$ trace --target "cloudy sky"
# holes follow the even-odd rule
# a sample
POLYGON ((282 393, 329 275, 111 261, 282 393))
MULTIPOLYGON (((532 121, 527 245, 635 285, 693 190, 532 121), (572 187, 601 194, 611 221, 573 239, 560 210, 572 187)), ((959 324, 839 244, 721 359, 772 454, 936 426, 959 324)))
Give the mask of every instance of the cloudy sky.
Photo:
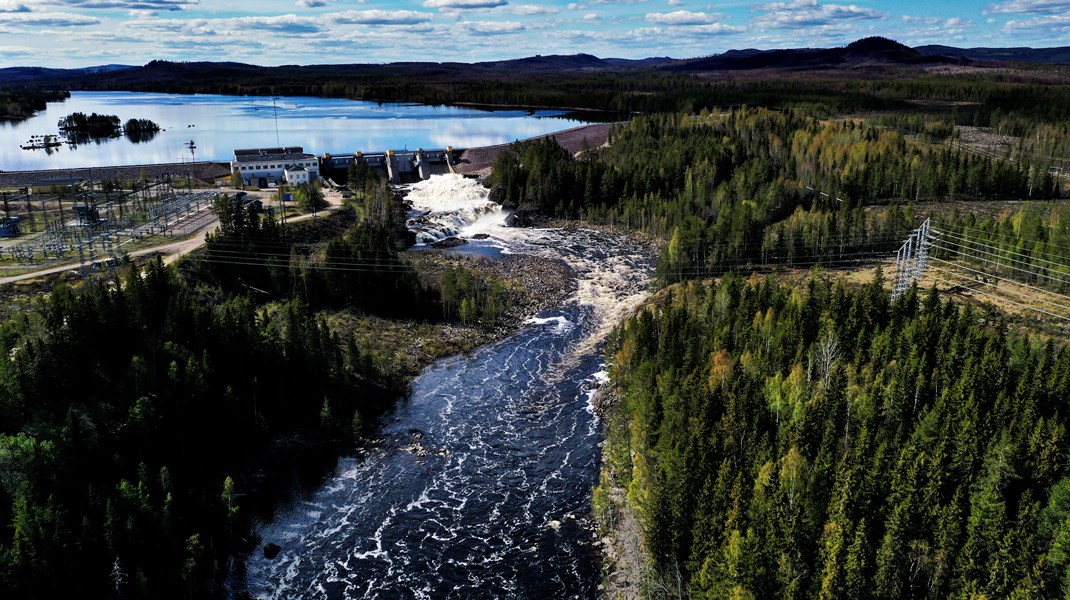
POLYGON ((28 65, 74 67, 114 63, 142 65, 152 59, 237 61, 263 65, 401 61, 414 60, 470 62, 544 54, 591 53, 602 57, 703 56, 735 48, 822 47, 842 45, 861 37, 880 34, 910 45, 937 43, 961 46, 1070 46, 1070 0, 1009 0, 998 2, 959 0, 859 0, 855 3, 796 0, 772 2, 675 0, 237 0, 0 0, 0 66, 28 65))

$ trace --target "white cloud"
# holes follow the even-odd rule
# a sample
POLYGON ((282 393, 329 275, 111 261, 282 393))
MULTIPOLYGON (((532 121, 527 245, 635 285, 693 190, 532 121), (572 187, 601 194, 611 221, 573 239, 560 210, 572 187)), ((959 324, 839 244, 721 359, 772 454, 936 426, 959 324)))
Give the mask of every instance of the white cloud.
POLYGON ((578 3, 569 3, 566 8, 573 11, 584 10, 586 7, 586 5, 578 3))
POLYGON ((186 10, 198 4, 199 0, 64 0, 58 3, 70 8, 85 9, 107 9, 163 11, 179 11, 186 10))
POLYGON ((1043 33, 1047 31, 1057 31, 1062 32, 1070 28, 1070 15, 1054 15, 1009 21, 1002 27, 1006 31, 1011 33, 1022 32, 1036 32, 1043 33))
POLYGON ((911 31, 902 32, 899 37, 906 43, 913 45, 933 43, 945 45, 954 42, 960 42, 969 39, 976 39, 976 35, 973 29, 975 24, 972 20, 955 17, 947 19, 910 17, 903 17, 904 22, 919 26, 911 31))
POLYGON ((297 0, 296 5, 300 7, 307 8, 317 8, 326 6, 327 3, 323 0, 297 0))
MULTIPOLYGON (((0 0, 0 13, 22 13, 31 12, 30 7, 23 3, 15 0, 0 0)), ((14 46, 8 46, 13 48, 14 46)))
POLYGON ((668 0, 668 5, 676 7, 677 6, 683 6, 684 4, 683 0, 668 0))
POLYGON ((539 5, 514 5, 508 11, 515 15, 528 16, 543 15, 556 14, 560 12, 556 7, 543 6, 539 5))
POLYGON ((769 11, 753 20, 759 28, 773 28, 794 29, 822 27, 840 23, 868 20, 880 20, 886 18, 885 14, 879 11, 854 5, 821 4, 816 0, 795 0, 791 2, 778 2, 759 6, 754 10, 769 11))
POLYGON ((326 15, 326 19, 341 24, 391 25, 411 25, 431 21, 431 15, 427 13, 407 10, 398 10, 392 11, 373 9, 375 10, 348 11, 326 15))
POLYGON ((470 10, 487 9, 508 5, 508 0, 426 0, 423 4, 424 7, 431 8, 436 8, 444 12, 450 12, 464 10, 470 10))
POLYGON ((1070 0, 1009 0, 1011 1, 990 5, 984 13, 992 13, 1034 14, 1057 15, 1065 15, 1070 12, 1070 0))
POLYGON ((902 19, 905 23, 915 24, 934 25, 941 22, 941 19, 936 17, 920 17, 904 15, 903 14, 902 19))
POLYGON ((98 18, 71 13, 25 12, 14 12, 12 13, 0 13, 0 25, 27 25, 37 27, 75 27, 96 25, 102 23, 98 18))
POLYGON ((504 21, 466 21, 460 24, 467 32, 480 35, 499 35, 520 33, 526 29, 524 25, 518 22, 504 21))
POLYGON ((596 13, 589 13, 583 16, 583 20, 588 21, 601 21, 602 17, 596 13))
POLYGON ((689 32, 699 33, 709 35, 722 35, 746 32, 747 28, 742 26, 734 26, 721 23, 711 23, 713 24, 703 25, 688 29, 689 32))
POLYGON ((135 27, 142 27, 178 35, 203 36, 247 35, 253 32, 268 32, 280 35, 299 37, 323 32, 324 28, 319 19, 310 17, 303 17, 292 14, 274 16, 257 16, 210 19, 150 19, 130 23, 135 27))
POLYGON ((0 56, 8 56, 15 57, 32 56, 38 53, 37 49, 24 46, 8 45, 0 46, 0 56))
POLYGON ((667 13, 649 13, 645 16, 645 20, 651 23, 656 24, 674 26, 701 25, 710 24, 716 22, 721 15, 710 14, 703 12, 694 12, 683 10, 679 10, 667 13))

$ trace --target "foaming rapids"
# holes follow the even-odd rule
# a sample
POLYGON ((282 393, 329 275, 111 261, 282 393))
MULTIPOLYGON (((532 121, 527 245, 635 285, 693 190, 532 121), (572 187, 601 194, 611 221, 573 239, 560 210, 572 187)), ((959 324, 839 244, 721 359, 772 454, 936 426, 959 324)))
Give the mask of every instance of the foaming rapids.
POLYGON ((602 428, 592 402, 595 390, 605 381, 607 368, 601 351, 606 332, 644 299, 652 264, 650 251, 618 235, 584 229, 508 228, 490 220, 485 191, 477 181, 446 177, 418 184, 408 198, 425 210, 472 211, 457 226, 462 235, 485 233, 491 238, 477 242, 510 252, 563 260, 577 278, 576 293, 558 306, 535 315, 513 336, 465 355, 447 358, 426 369, 414 382, 410 396, 379 421, 376 439, 358 455, 339 459, 334 473, 315 491, 296 498, 256 532, 262 540, 282 547, 275 560, 254 551, 246 561, 245 579, 235 588, 254 598, 596 598, 601 575, 591 514, 591 492, 598 479, 602 428), (479 199, 484 202, 483 220, 472 207, 479 199))
POLYGON ((478 222, 501 224, 505 216, 500 205, 489 200, 489 191, 476 181, 454 174, 434 175, 429 179, 410 186, 406 197, 412 206, 408 221, 408 228, 415 232, 417 244, 428 244, 448 238, 465 235, 466 230, 478 222))

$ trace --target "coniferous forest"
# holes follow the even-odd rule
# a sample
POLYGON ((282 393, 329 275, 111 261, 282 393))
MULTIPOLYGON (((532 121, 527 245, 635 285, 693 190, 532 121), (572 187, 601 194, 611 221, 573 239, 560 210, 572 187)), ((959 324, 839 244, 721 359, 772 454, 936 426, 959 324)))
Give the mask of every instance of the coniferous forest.
MULTIPOLYGON (((711 77, 668 68, 503 75, 502 69, 441 64, 423 73, 381 66, 259 67, 154 62, 136 71, 77 80, 76 87, 242 94, 307 94, 396 101, 583 108, 616 121, 608 145, 572 154, 550 139, 516 143, 499 153, 485 182, 492 198, 525 224, 549 219, 598 226, 655 240, 658 254, 651 298, 610 336, 606 352, 611 378, 603 419, 608 437, 592 509, 606 535, 631 535, 620 524, 634 518, 642 572, 632 591, 651 598, 1070 598, 1070 354, 1064 330, 1020 319, 983 298, 914 285, 893 299, 883 266, 926 216, 941 233, 931 259, 1039 293, 1070 294, 1070 219, 1065 202, 1070 156, 1070 95, 1064 67, 1021 65, 1001 69, 829 71, 711 77)), ((249 527, 256 511, 272 505, 257 474, 282 455, 350 449, 407 387, 393 352, 377 352, 337 325, 339 313, 390 321, 496 327, 518 292, 505 281, 461 267, 428 268, 404 251, 413 243, 402 199, 369 169, 348 171, 351 203, 311 226, 288 224, 233 197, 220 196, 214 208, 220 224, 199 253, 170 267, 155 259, 90 281, 59 284, 27 302, 1 305, 0 359, 0 598, 220 598, 236 555, 260 548, 249 527)), ((56 95, 27 88, 0 91, 1 118, 25 116, 56 95)), ((320 207, 312 188, 301 191, 309 207, 320 207)), ((982 290, 980 275, 959 286, 982 290)))
POLYGON ((1065 545, 1069 531, 1066 424, 1070 352, 1064 344, 1009 331, 984 311, 914 289, 890 303, 879 274, 868 285, 852 288, 817 274, 798 286, 728 275, 717 284, 694 282, 672 288, 621 327, 612 345, 613 377, 622 390, 610 428, 611 450, 606 458, 613 482, 626 489, 628 502, 637 508, 654 571, 646 583, 652 594, 716 598, 1059 598, 1070 583, 1065 545))
POLYGON ((174 269, 155 259, 142 269, 132 265, 113 276, 72 286, 63 283, 5 318, 0 335, 0 441, 0 596, 18 598, 94 597, 169 598, 218 597, 235 555, 259 548, 248 527, 256 511, 271 507, 270 486, 256 472, 287 461, 286 454, 328 454, 360 438, 366 425, 404 393, 407 381, 390 357, 361 346, 353 335, 328 326, 325 309, 421 321, 479 323, 491 328, 514 296, 510 286, 463 268, 452 268, 430 279, 398 252, 407 245, 402 208, 387 185, 372 181, 361 203, 311 227, 286 226, 232 197, 221 197, 214 206, 221 227, 208 237, 205 254, 174 269))

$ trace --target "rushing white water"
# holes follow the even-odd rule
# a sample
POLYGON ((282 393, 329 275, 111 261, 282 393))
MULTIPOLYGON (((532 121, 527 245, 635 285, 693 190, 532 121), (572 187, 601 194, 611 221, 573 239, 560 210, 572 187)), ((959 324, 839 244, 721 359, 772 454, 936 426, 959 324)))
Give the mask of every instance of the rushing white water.
MULTIPOLYGON (((418 377, 407 400, 379 422, 379 439, 363 456, 340 458, 335 471, 318 490, 286 507, 258 531, 263 540, 283 547, 274 561, 256 552, 247 560, 247 592, 255 598, 594 598, 601 574, 589 520, 591 491, 597 480, 602 432, 591 401, 595 391, 606 379, 606 366, 600 352, 606 331, 645 297, 651 262, 648 252, 613 235, 586 230, 506 228, 491 222, 475 225, 492 237, 471 242, 510 252, 556 258, 569 264, 577 276, 577 292, 559 306, 532 317, 516 335, 471 353, 439 361, 418 377)), ((477 182, 461 179, 433 180, 424 188, 420 206, 450 207, 459 214, 469 210, 464 204, 484 201, 486 193, 477 182)))
POLYGON ((453 174, 435 176, 410 186, 406 197, 412 206, 409 221, 409 228, 417 232, 417 244, 428 244, 447 238, 474 233, 471 229, 478 224, 478 230, 501 225, 505 216, 500 205, 488 200, 488 190, 474 180, 453 174))

